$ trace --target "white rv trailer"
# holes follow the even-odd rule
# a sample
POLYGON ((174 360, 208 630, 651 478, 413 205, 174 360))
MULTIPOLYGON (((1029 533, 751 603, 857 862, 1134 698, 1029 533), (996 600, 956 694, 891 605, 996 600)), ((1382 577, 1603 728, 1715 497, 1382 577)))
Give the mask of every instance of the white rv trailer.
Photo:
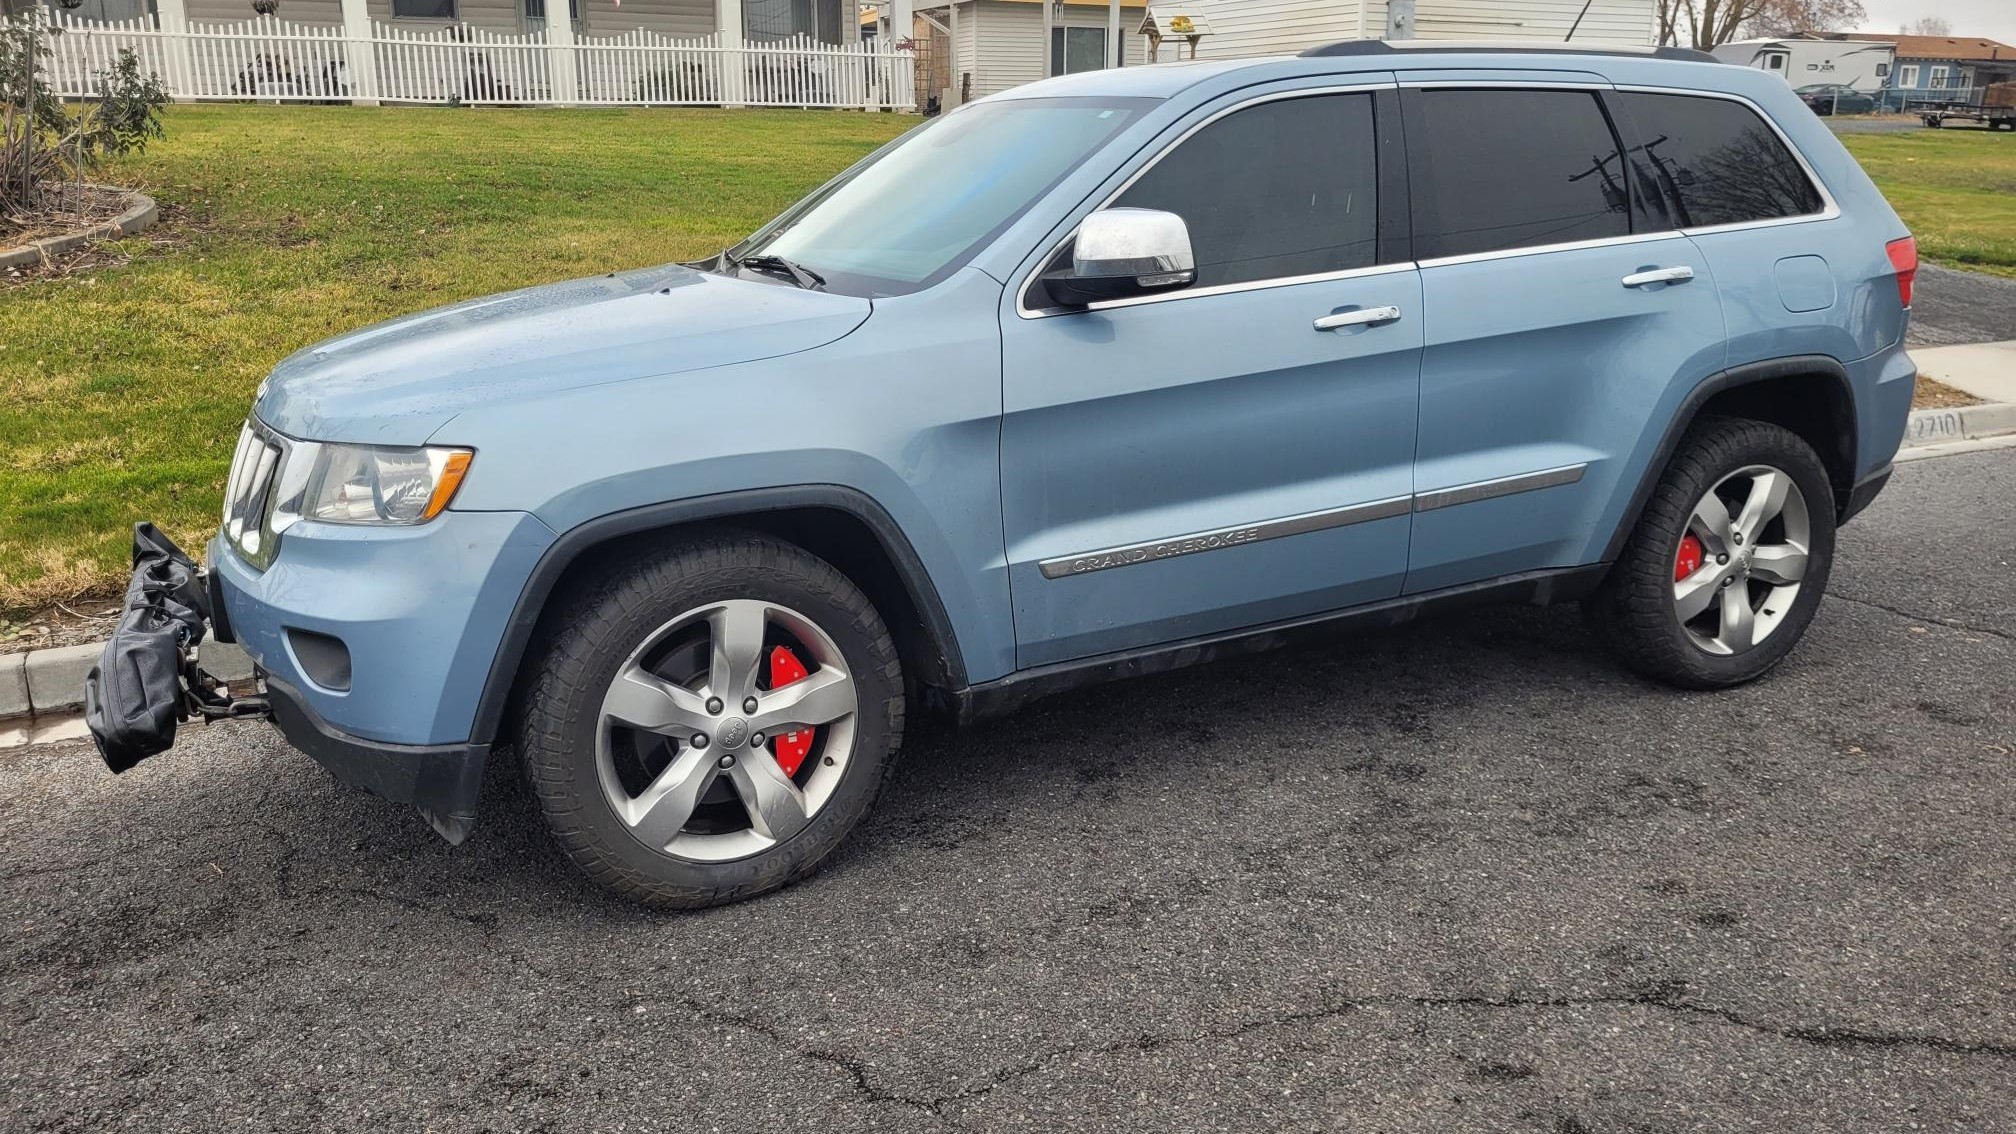
POLYGON ((1794 88, 1818 84, 1839 85, 1870 93, 1885 87, 1894 65, 1896 45, 1890 42, 1847 40, 1814 40, 1792 37, 1733 41, 1714 48, 1711 54, 1724 62, 1768 71, 1781 76, 1794 88))

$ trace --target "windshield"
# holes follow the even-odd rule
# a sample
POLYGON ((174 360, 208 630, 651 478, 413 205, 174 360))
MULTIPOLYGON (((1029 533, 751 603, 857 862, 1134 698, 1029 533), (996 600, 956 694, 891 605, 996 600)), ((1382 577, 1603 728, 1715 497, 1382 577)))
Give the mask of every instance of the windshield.
POLYGON ((931 286, 949 275, 1154 101, 1144 99, 1058 98, 975 103, 905 134, 802 201, 728 253, 734 261, 756 256, 780 256, 822 277, 829 290, 866 297, 902 294, 931 286))

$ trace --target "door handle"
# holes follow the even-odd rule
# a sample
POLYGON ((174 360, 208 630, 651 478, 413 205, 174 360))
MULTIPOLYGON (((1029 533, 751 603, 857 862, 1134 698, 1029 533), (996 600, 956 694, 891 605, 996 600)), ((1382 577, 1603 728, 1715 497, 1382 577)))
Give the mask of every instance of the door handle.
POLYGON ((1316 330, 1323 331, 1353 326, 1380 324, 1396 321, 1401 318, 1401 310, 1396 306, 1378 306, 1331 314, 1314 319, 1313 325, 1316 330))
POLYGON ((1622 278, 1622 285, 1628 288, 1635 288, 1656 283, 1675 283, 1690 280, 1694 277, 1694 270, 1688 266, 1661 268, 1633 273, 1622 278))

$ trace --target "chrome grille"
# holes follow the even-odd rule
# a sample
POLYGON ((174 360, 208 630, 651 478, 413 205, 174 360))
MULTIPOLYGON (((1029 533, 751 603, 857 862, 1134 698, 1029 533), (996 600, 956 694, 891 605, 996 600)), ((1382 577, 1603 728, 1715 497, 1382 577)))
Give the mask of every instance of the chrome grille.
POLYGON ((274 485, 284 452, 279 439, 248 420, 242 430, 227 482, 223 514, 223 531, 227 539, 247 561, 262 567, 270 560, 272 536, 269 520, 272 510, 274 485))

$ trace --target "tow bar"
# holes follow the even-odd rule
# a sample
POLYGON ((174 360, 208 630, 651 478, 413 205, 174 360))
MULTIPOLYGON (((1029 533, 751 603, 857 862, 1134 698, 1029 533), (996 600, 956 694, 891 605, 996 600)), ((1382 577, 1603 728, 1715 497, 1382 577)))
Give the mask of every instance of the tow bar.
POLYGON ((271 706, 266 696, 232 697, 227 686, 199 668, 196 650, 215 617, 208 578, 187 555, 151 523, 135 524, 133 571, 118 624, 85 683, 85 720, 100 754, 112 772, 119 773, 173 746, 177 724, 195 718, 208 721, 271 716, 271 706))

